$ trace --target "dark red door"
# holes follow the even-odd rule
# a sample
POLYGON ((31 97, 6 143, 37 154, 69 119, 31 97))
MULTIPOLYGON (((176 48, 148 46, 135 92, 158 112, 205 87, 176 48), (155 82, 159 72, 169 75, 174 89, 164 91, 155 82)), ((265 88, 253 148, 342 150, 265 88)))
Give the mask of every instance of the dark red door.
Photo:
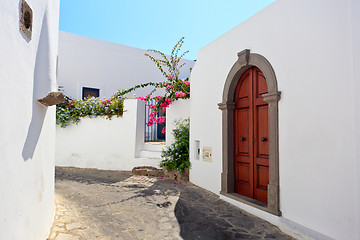
POLYGON ((235 131, 234 135, 235 151, 234 167, 235 173, 235 192, 248 197, 267 203, 267 186, 269 182, 269 165, 268 130, 268 105, 263 99, 262 94, 267 93, 267 84, 263 73, 257 67, 251 67, 241 76, 236 88, 234 100, 236 104, 234 115, 234 127, 235 131))

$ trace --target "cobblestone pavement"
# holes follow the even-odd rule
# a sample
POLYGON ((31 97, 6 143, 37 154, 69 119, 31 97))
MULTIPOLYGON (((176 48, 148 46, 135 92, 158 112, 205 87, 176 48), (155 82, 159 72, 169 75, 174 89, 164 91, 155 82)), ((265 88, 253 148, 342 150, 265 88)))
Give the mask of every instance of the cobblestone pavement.
POLYGON ((219 199, 217 195, 202 189, 190 183, 184 183, 179 181, 153 177, 133 176, 130 172, 120 171, 103 171, 92 169, 62 168, 56 168, 56 200, 57 212, 51 233, 48 239, 53 240, 86 240, 90 239, 109 240, 121 239, 125 240, 162 239, 183 239, 187 240, 200 239, 210 240, 215 239, 293 239, 282 233, 278 228, 235 207, 219 199))

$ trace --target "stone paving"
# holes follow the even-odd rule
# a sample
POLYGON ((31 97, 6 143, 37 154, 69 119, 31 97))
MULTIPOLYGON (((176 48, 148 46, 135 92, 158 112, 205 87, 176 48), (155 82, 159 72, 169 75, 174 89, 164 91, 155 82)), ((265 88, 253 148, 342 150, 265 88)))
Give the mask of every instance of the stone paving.
POLYGON ((187 240, 200 239, 212 240, 243 239, 294 239, 282 233, 279 229, 267 222, 253 216, 221 200, 214 194, 189 183, 161 178, 138 176, 133 175, 129 172, 121 171, 103 171, 92 169, 62 168, 56 167, 56 202, 57 210, 55 220, 48 240, 87 240, 91 239, 108 240, 122 239, 126 240, 161 239, 168 240, 183 239, 187 240))

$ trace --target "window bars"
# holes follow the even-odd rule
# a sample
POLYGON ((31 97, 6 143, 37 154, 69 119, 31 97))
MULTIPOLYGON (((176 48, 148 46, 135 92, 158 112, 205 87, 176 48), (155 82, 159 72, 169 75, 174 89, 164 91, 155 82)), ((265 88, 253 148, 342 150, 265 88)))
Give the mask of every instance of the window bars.
MULTIPOLYGON (((166 122, 160 124, 158 123, 149 124, 148 125, 150 117, 149 116, 152 112, 154 110, 149 108, 150 105, 156 105, 155 101, 148 101, 145 105, 145 126, 144 141, 149 143, 150 142, 165 142, 165 133, 162 133, 162 129, 166 126, 166 122)), ((156 118, 161 117, 165 117, 166 113, 166 112, 161 110, 157 113, 156 118)))

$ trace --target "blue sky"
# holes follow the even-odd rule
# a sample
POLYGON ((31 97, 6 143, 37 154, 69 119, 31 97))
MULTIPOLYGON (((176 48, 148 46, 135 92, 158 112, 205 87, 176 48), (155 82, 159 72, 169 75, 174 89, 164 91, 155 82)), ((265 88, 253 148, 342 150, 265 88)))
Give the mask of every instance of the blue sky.
POLYGON ((60 0, 60 30, 85 36, 145 49, 154 49, 159 50, 165 53, 169 53, 176 42, 183 36, 186 38, 182 50, 191 50, 184 58, 196 59, 198 50, 217 38, 276 0, 184 0, 180 1, 166 0, 60 0))

